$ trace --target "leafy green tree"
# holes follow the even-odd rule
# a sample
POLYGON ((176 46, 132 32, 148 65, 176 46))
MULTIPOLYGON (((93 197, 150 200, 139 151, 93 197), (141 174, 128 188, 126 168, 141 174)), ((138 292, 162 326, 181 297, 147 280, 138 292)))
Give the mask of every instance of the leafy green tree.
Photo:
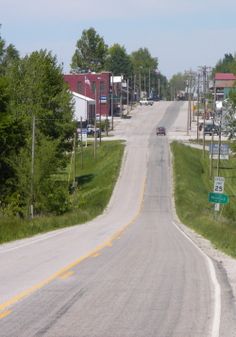
MULTIPOLYGON (((0 76, 6 75, 8 68, 11 64, 17 60, 19 60, 19 53, 16 49, 13 44, 11 44, 7 46, 5 41, 0 35, 0 76)), ((1 24, 0 27, 1 29, 1 24)))
POLYGON ((213 70, 214 75, 217 72, 228 73, 232 73, 236 74, 236 57, 229 53, 230 54, 225 54, 223 59, 219 60, 216 65, 214 69, 213 70))
POLYGON ((136 82, 139 83, 139 90, 146 92, 150 91, 149 90, 149 86, 153 87, 153 85, 156 86, 156 92, 159 85, 157 79, 157 72, 156 72, 158 65, 158 61, 156 57, 152 57, 148 49, 146 48, 141 48, 136 51, 132 52, 130 56, 132 64, 133 70, 134 75, 136 79, 136 82))
POLYGON ((146 48, 140 48, 140 49, 131 53, 131 61, 133 66, 134 72, 137 75, 141 73, 147 75, 149 74, 149 71, 154 71, 157 69, 158 65, 158 61, 156 57, 152 57, 148 49, 146 48))
POLYGON ((174 91, 181 91, 185 90, 186 87, 187 75, 179 72, 179 73, 173 75, 169 82, 170 86, 176 90, 174 91))
POLYGON ((105 69, 113 73, 113 75, 119 75, 123 74, 126 77, 130 77, 132 74, 132 65, 130 57, 127 53, 125 47, 118 44, 115 44, 109 48, 108 51, 108 55, 106 60, 105 69))
POLYGON ((188 79, 188 75, 184 73, 179 72, 179 73, 173 75, 169 82, 168 98, 171 99, 175 98, 176 96, 184 98, 184 96, 181 96, 184 91, 185 91, 188 79))
MULTIPOLYGON (((10 175, 3 177, 3 185, 5 190, 2 196, 4 203, 10 205, 13 214, 18 213, 26 214, 32 196, 30 188, 32 183, 31 170, 32 121, 34 115, 36 120, 35 127, 35 159, 34 192, 35 209, 38 214, 51 211, 53 206, 49 210, 47 206, 47 195, 45 191, 49 191, 49 186, 53 186, 55 182, 53 176, 66 164, 66 153, 71 147, 71 139, 74 131, 73 114, 73 107, 70 94, 64 81, 61 67, 57 65, 56 57, 52 56, 50 52, 41 50, 12 63, 9 67, 7 74, 7 84, 2 83, 2 91, 0 88, 0 101, 6 113, 1 115, 0 128, 3 132, 0 141, 0 146, 4 147, 6 142, 3 170, 10 175)), ((50 196, 56 197, 56 189, 51 188, 50 196)), ((63 186, 64 195, 69 194, 63 186)), ((58 202, 64 202, 62 197, 58 202)), ((65 205, 60 208, 65 210, 65 205)))
POLYGON ((15 173, 12 164, 12 160, 18 155, 18 151, 20 147, 24 145, 24 137, 22 137, 22 122, 19 118, 15 118, 11 113, 9 109, 10 99, 9 82, 7 78, 2 76, 0 79, 0 154, 1 152, 0 161, 0 201, 3 201, 6 195, 15 190, 15 173))
MULTIPOLYGON (((225 128, 228 134, 229 139, 235 139, 236 131, 236 121, 235 117, 236 113, 236 92, 233 90, 232 90, 229 95, 229 99, 223 101, 223 113, 225 121, 225 128)), ((234 146, 233 146, 235 150, 235 148, 235 144, 233 144, 234 146)))
POLYGON ((86 72, 90 71, 94 72, 98 72, 104 69, 105 62, 107 56, 108 48, 104 41, 104 39, 98 34, 94 28, 90 28, 87 30, 83 30, 81 38, 77 41, 76 45, 76 49, 74 54, 72 58, 71 68, 72 72, 86 72))
POLYGON ((39 52, 34 52, 29 56, 25 57, 12 67, 11 75, 10 90, 14 95, 11 101, 11 109, 19 116, 23 116, 30 127, 32 120, 32 115, 36 116, 36 127, 43 135, 52 139, 59 139, 62 152, 66 142, 70 139, 73 129, 72 119, 73 115, 71 96, 64 81, 61 67, 57 65, 57 61, 56 57, 51 55, 51 53, 41 49, 39 52))

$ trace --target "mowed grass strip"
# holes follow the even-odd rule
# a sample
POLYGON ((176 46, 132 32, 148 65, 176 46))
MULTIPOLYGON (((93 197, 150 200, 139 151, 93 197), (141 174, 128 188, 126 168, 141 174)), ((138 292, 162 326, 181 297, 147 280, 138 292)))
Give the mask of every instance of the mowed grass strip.
MULTIPOLYGON (((97 145, 96 160, 94 157, 94 148, 92 143, 88 144, 88 148, 83 147, 83 166, 82 168, 81 151, 79 147, 78 150, 76 160, 76 167, 73 162, 69 164, 66 172, 72 171, 76 168, 76 174, 73 173, 79 186, 70 197, 71 204, 70 211, 62 215, 58 216, 51 215, 45 216, 36 216, 33 220, 21 219, 17 217, 8 218, 4 217, 0 217, 0 243, 6 242, 27 237, 52 230, 74 225, 84 223, 92 219, 101 214, 108 204, 120 171, 125 143, 118 141, 102 141, 101 146, 97 145), (72 170, 69 166, 72 164, 72 170)), ((68 179, 68 174, 62 173, 62 179, 68 179)))
MULTIPOLYGON (((202 150, 196 149, 177 142, 172 142, 171 147, 173 155, 173 165, 174 183, 175 201, 177 214, 181 222, 190 227, 211 241, 215 247, 236 258, 236 166, 236 157, 229 160, 220 161, 220 176, 225 177, 225 193, 229 195, 230 199, 229 203, 223 206, 221 204, 219 213, 214 211, 214 204, 208 202, 208 193, 213 191, 214 181, 214 175, 211 179, 209 171, 210 164, 208 150, 204 159, 202 150)), ((217 163, 214 159, 214 172, 216 176, 216 169, 217 163)))

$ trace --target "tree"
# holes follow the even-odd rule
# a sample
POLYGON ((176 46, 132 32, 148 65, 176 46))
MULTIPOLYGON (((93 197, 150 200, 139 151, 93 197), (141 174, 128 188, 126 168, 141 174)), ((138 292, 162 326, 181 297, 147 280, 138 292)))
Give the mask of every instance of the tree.
MULTIPOLYGON (((229 99, 223 101, 222 112, 223 116, 224 114, 225 126, 226 130, 228 134, 229 139, 235 139, 236 131, 236 121, 235 117, 236 113, 236 93, 235 91, 231 91, 229 95, 229 99)), ((235 143, 234 146, 235 148, 235 143)))
POLYGON ((232 73, 236 74, 236 57, 229 53, 230 54, 225 54, 223 59, 218 61, 214 69, 213 70, 213 74, 215 74, 217 72, 228 73, 232 73))
MULTIPOLYGON (((152 57, 148 49, 146 48, 140 48, 140 49, 131 53, 131 59, 134 75, 136 78, 136 80, 139 84, 139 90, 147 93, 153 86, 154 83, 157 83, 156 78, 157 80, 157 72, 156 72, 158 65, 158 61, 156 57, 152 57)), ((155 84, 156 87, 161 85, 155 84)))
POLYGON ((188 75, 179 72, 179 73, 173 75, 169 82, 169 91, 170 89, 169 98, 172 99, 173 99, 173 95, 175 97, 179 95, 179 97, 184 97, 182 95, 186 88, 188 77, 188 75))
POLYGON ((41 50, 32 53, 30 56, 26 56, 11 68, 11 73, 10 90, 14 94, 11 101, 11 109, 20 116, 24 116, 26 122, 31 125, 32 119, 32 115, 35 115, 37 120, 37 127, 43 135, 52 139, 61 139, 61 145, 71 137, 72 129, 72 118, 73 114, 72 109, 71 96, 64 81, 61 67, 57 65, 57 58, 45 50, 41 50))
MULTIPOLYGON (((4 192, 1 196, 4 203, 10 206, 13 214, 18 213, 27 214, 29 204, 34 197, 35 209, 39 214, 47 211, 51 211, 53 206, 49 210, 47 206, 47 197, 52 198, 52 193, 56 199, 56 189, 48 187, 56 184, 53 176, 66 164, 66 151, 70 146, 74 129, 73 116, 73 107, 70 94, 64 81, 61 67, 57 65, 57 59, 45 50, 40 50, 9 65, 6 84, 0 85, 0 99, 1 105, 6 111, 5 117, 1 113, 0 129, 3 133, 0 142, 2 146, 6 143, 4 155, 5 161, 0 169, 9 174, 3 178, 3 184, 4 192), (34 196, 32 196, 31 189, 32 177, 30 172, 31 162, 32 128, 33 115, 36 119, 35 146, 35 173, 33 178, 34 182, 34 196)), ((64 186, 64 197, 68 194, 64 186)), ((65 198, 60 198, 61 202, 65 202, 65 198)))
MULTIPOLYGON (((8 68, 12 63, 18 60, 19 60, 19 52, 18 52, 13 44, 11 44, 8 46, 6 46, 6 43, 4 39, 0 36, 0 76, 6 75, 8 68)), ((0 26, 1 28, 1 24, 0 26)))
POLYGON ((87 72, 89 71, 98 72, 104 69, 105 61, 107 56, 108 48, 106 44, 104 43, 104 39, 96 32, 94 28, 90 28, 87 30, 83 30, 81 38, 77 41, 76 48, 75 52, 72 58, 71 68, 72 72, 87 72))
POLYGON ((152 57, 148 49, 146 48, 140 48, 140 49, 131 53, 131 61, 133 66, 134 72, 137 76, 140 72, 146 75, 148 75, 150 70, 153 71, 154 71, 157 69, 158 65, 158 61, 156 57, 152 57))
POLYGON ((127 78, 131 76, 132 72, 132 65, 131 60, 129 56, 126 51, 125 47, 118 44, 114 44, 113 46, 108 49, 108 54, 105 65, 105 69, 113 73, 113 75, 119 75, 123 74, 127 78))

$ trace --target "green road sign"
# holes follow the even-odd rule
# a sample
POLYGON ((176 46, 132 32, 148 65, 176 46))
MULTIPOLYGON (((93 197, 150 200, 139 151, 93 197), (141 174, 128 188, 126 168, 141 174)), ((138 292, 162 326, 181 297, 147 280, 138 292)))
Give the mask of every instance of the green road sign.
POLYGON ((211 192, 209 193, 208 194, 208 201, 212 203, 216 203, 225 204, 229 202, 229 198, 228 195, 220 193, 215 193, 211 192))

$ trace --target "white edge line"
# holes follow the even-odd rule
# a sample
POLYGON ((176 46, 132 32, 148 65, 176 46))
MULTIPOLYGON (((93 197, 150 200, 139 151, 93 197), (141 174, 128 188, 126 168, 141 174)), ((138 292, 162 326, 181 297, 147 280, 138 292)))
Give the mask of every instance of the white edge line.
POLYGON ((217 279, 214 265, 212 261, 207 254, 202 251, 186 233, 173 221, 172 222, 174 225, 192 244, 204 257, 206 259, 208 266, 211 280, 213 285, 214 291, 214 312, 211 331, 211 337, 219 337, 220 330, 221 310, 221 290, 220 285, 217 279))
MULTIPOLYGON (((49 233, 45 233, 37 234, 41 237, 35 238, 37 237, 26 238, 21 240, 27 240, 27 242, 22 243, 12 247, 0 247, 0 254, 2 254, 22 248, 32 245, 35 243, 49 239, 57 236, 64 233, 65 232, 72 230, 76 226, 73 226, 69 227, 53 231, 47 232, 49 233)), ((7 245, 9 243, 4 243, 7 245)), ((10 245, 12 243, 10 242, 9 242, 10 245)))

